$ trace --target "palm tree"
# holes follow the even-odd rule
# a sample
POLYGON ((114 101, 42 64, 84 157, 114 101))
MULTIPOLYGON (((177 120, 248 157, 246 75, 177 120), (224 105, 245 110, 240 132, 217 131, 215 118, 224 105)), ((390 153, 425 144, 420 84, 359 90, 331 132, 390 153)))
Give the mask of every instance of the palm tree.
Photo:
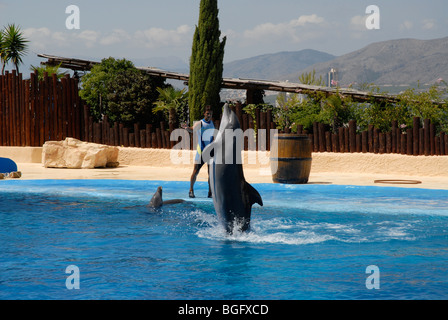
POLYGON ((18 74, 19 72, 19 65, 23 62, 22 57, 26 54, 28 46, 27 44, 29 41, 25 39, 19 27, 14 24, 9 24, 3 32, 2 59, 3 63, 2 72, 3 75, 4 73, 5 64, 11 61, 15 66, 18 74))
POLYGON ((37 71, 38 76, 38 80, 43 80, 44 78, 44 74, 46 71, 49 77, 50 77, 54 74, 56 74, 57 78, 60 79, 64 77, 67 73, 65 70, 63 73, 60 69, 62 62, 58 65, 53 66, 49 65, 41 66, 37 67, 32 65, 30 69, 32 72, 37 71))
POLYGON ((4 37, 3 30, 0 30, 0 60, 2 64, 2 74, 4 74, 4 70, 6 62, 6 53, 4 41, 4 37))
POLYGON ((183 101, 187 99, 187 95, 185 93, 186 89, 178 90, 170 86, 163 89, 159 87, 156 89, 159 93, 159 100, 155 103, 157 107, 153 109, 154 114, 162 110, 166 114, 167 111, 169 115, 169 124, 174 126, 177 120, 176 115, 177 108, 182 105, 183 101))

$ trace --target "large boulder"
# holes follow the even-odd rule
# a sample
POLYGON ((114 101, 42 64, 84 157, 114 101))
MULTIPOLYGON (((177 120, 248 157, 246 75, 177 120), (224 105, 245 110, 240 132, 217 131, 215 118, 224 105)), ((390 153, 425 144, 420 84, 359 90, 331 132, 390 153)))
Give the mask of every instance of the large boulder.
POLYGON ((55 168, 86 169, 110 167, 118 167, 118 155, 119 149, 115 147, 92 143, 83 142, 73 138, 67 138, 63 141, 48 141, 43 146, 42 159, 43 163, 46 168, 55 168))

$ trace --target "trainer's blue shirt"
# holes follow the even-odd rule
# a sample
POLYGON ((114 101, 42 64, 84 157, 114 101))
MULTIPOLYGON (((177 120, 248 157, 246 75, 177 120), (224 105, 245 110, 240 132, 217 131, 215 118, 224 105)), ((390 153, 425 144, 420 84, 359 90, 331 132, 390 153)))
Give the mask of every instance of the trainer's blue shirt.
POLYGON ((197 139, 198 143, 197 147, 197 151, 195 159, 196 163, 200 161, 200 156, 202 155, 202 151, 204 150, 206 146, 210 144, 213 140, 214 129, 215 129, 213 121, 208 121, 208 123, 205 119, 201 119, 201 129, 196 131, 198 135, 197 139))

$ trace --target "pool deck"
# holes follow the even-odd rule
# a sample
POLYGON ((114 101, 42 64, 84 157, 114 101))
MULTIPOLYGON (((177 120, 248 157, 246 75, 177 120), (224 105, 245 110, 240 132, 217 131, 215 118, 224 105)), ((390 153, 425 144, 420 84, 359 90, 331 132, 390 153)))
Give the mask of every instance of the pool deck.
MULTIPOLYGON (((393 187, 437 189, 448 190, 448 156, 418 157, 399 155, 314 153, 309 184, 321 184, 393 187), (375 180, 414 180, 421 181, 421 184, 384 184, 375 183, 375 180)), ((8 157, 16 161, 18 165, 18 170, 22 172, 21 180, 38 179, 108 179, 141 180, 189 181, 192 171, 191 163, 181 164, 172 164, 170 150, 127 148, 120 148, 119 159, 120 164, 119 168, 88 169, 45 168, 40 161, 41 148, 10 148, 0 147, 0 157, 8 157)), ((251 153, 244 152, 244 173, 247 181, 251 183, 272 183, 268 164, 248 164, 247 160, 251 153)), ((204 166, 198 177, 198 181, 207 181, 207 170, 204 166)), ((191 157, 195 156, 193 151, 191 157)))

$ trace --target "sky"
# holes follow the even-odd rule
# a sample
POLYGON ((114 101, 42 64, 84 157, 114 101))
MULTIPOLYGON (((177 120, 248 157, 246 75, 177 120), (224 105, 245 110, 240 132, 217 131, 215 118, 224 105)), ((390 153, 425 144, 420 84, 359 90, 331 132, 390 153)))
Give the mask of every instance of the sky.
MULTIPOLYGON (((227 37, 224 62, 228 62, 269 53, 313 49, 336 55, 341 55, 362 48, 371 43, 401 38, 432 39, 448 36, 448 1, 444 0, 339 0, 315 0, 311 1, 293 0, 219 0, 218 4, 221 33, 227 37), (365 12, 370 5, 375 5, 379 11, 379 21, 372 11, 365 12), (377 23, 378 29, 367 28, 366 20, 377 23)), ((161 57, 176 57, 187 63, 191 54, 191 45, 195 26, 198 22, 200 0, 120 0, 0 0, 0 27, 13 23, 19 25, 30 42, 28 55, 24 64, 36 61, 36 54, 41 53, 78 58, 102 58, 112 56, 117 58, 138 59, 161 57), (75 22, 73 11, 65 12, 70 5, 76 5, 79 11, 79 29, 67 29, 67 21, 72 28, 75 22)))

